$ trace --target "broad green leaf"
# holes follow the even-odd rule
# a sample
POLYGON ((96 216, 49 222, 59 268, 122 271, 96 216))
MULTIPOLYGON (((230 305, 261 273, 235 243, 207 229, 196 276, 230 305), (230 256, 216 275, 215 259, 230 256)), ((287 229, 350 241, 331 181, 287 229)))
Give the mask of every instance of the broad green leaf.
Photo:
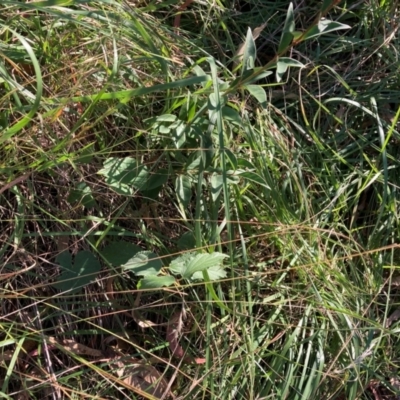
POLYGON ((214 202, 216 202, 222 190, 223 184, 223 179, 222 175, 215 173, 213 173, 211 177, 210 184, 211 182, 211 193, 213 201, 214 202))
POLYGON ((241 168, 247 168, 251 170, 255 170, 255 168, 253 164, 247 159, 243 158, 239 158, 238 161, 238 166, 241 168))
POLYGON ((183 274, 183 278, 190 279, 195 272, 207 270, 212 267, 219 266, 223 260, 228 256, 217 252, 215 252, 211 254, 198 254, 193 258, 189 261, 183 274))
POLYGON ((256 82, 264 78, 273 74, 273 72, 271 71, 264 71, 259 74, 257 74, 254 78, 249 81, 249 84, 256 82))
POLYGON ((246 90, 258 101, 263 108, 266 108, 267 104, 267 98, 265 90, 260 86, 258 85, 250 85, 250 84, 245 86, 246 90))
POLYGON ((224 150, 226 158, 228 159, 230 163, 232 168, 235 169, 237 168, 238 164, 237 159, 233 152, 230 149, 226 148, 224 150))
POLYGON ((68 251, 64 251, 57 255, 56 259, 56 263, 60 265, 65 269, 71 269, 72 267, 72 254, 68 251))
POLYGON ((302 39, 302 40, 306 40, 308 39, 317 37, 323 34, 339 30, 345 29, 349 29, 352 28, 348 25, 329 20, 325 19, 321 19, 318 24, 314 26, 305 33, 302 39))
MULTIPOLYGON (((209 167, 212 163, 215 152, 213 140, 212 141, 211 135, 206 134, 202 134, 201 136, 200 134, 200 147, 202 168, 205 169, 209 167)), ((220 113, 219 111, 214 114, 219 117, 220 117, 220 113)))
POLYGON ((110 264, 114 266, 120 266, 126 263, 133 257, 138 253, 142 251, 143 249, 136 245, 132 243, 120 240, 120 241, 112 242, 103 249, 99 251, 105 260, 110 264))
POLYGON ((118 181, 122 179, 130 181, 137 175, 138 164, 135 158, 129 157, 122 158, 114 157, 110 157, 105 160, 103 167, 98 173, 106 177, 112 181, 118 181))
POLYGON ((220 112, 220 111, 222 108, 223 98, 222 98, 218 96, 214 93, 211 93, 208 98, 208 102, 209 116, 210 120, 211 120, 214 113, 216 112, 220 112))
POLYGON ((202 159, 200 155, 199 157, 196 152, 193 152, 189 157, 187 165, 185 168, 188 171, 193 171, 198 169, 201 164, 202 159))
POLYGON ((138 284, 138 289, 155 289, 163 287, 167 287, 172 286, 175 282, 175 278, 172 276, 166 275, 168 276, 148 276, 140 280, 138 284))
POLYGON ((165 135, 169 134, 171 130, 171 127, 169 125, 165 125, 161 124, 160 126, 159 124, 158 130, 160 134, 165 135))
POLYGON ((236 124, 240 126, 242 126, 243 121, 238 112, 231 107, 227 106, 223 106, 225 107, 222 107, 222 113, 223 119, 236 124))
POLYGON ((141 276, 156 276, 160 271, 163 265, 159 257, 155 253, 148 251, 143 251, 138 253, 133 257, 129 259, 126 263, 122 265, 122 269, 129 270, 135 274, 141 276))
POLYGON ((186 131, 186 125, 182 120, 172 131, 172 137, 174 141, 175 145, 177 149, 181 148, 186 142, 187 138, 186 131))
POLYGON ((98 173, 106 177, 105 178, 106 183, 120 194, 130 194, 133 186, 136 190, 147 191, 160 187, 167 181, 168 177, 167 171, 164 169, 154 172, 150 171, 147 166, 139 165, 136 159, 131 157, 121 158, 112 157, 105 160, 103 167, 98 173))
POLYGON ((206 88, 210 82, 211 80, 211 76, 207 75, 203 69, 198 65, 195 65, 192 70, 198 77, 206 77, 208 78, 201 83, 201 84, 203 88, 206 88))
MULTIPOLYGON (((255 65, 256 55, 256 51, 255 40, 254 40, 252 32, 250 28, 248 28, 246 39, 244 45, 243 50, 241 50, 243 55, 242 64, 242 75, 245 71, 249 70, 254 69, 255 65)), ((240 58, 241 54, 237 54, 236 56, 240 58)))
POLYGON ((162 187, 167 181, 168 179, 168 170, 166 169, 160 169, 156 171, 151 171, 148 173, 147 180, 143 181, 140 186, 136 186, 136 182, 135 180, 134 184, 135 187, 143 192, 146 191, 151 191, 154 189, 162 187))
POLYGON ((304 66, 304 64, 294 59, 286 57, 280 57, 278 61, 279 64, 279 62, 288 66, 289 67, 303 68, 304 66))
MULTIPOLYGON (((227 275, 227 273, 223 266, 219 265, 215 265, 207 269, 207 272, 209 277, 211 281, 213 281, 225 278, 227 275)), ((203 273, 200 271, 196 272, 195 272, 191 278, 191 280, 204 280, 203 273)))
POLYGON ((294 31, 293 33, 294 39, 293 37, 294 41, 294 42, 298 40, 299 38, 303 36, 304 32, 300 31, 294 31))
POLYGON ((125 195, 128 196, 132 195, 132 186, 125 184, 121 182, 111 182, 106 180, 106 182, 110 187, 112 189, 117 193, 121 195, 125 195))
POLYGON ((62 291, 67 291, 70 293, 78 292, 80 289, 93 281, 97 275, 101 268, 100 262, 97 259, 90 251, 81 251, 76 256, 73 265, 62 265, 60 262, 60 267, 62 271, 60 276, 57 278, 57 282, 53 284, 54 287, 62 291))
MULTIPOLYGON (((248 29, 245 41, 238 48, 235 54, 233 61, 233 68, 235 72, 240 63, 242 63, 241 78, 242 80, 248 78, 248 72, 252 72, 250 70, 254 69, 254 62, 256 58, 256 50, 255 41, 259 36, 268 23, 266 22, 261 25, 257 27, 251 33, 251 29, 249 27, 248 29)), ((230 85, 234 86, 238 83, 236 82, 230 85)))
POLYGON ((305 66, 302 63, 296 60, 289 58, 285 57, 281 57, 277 62, 276 67, 276 78, 277 82, 281 81, 283 76, 286 72, 289 67, 293 67, 302 68, 305 66))
POLYGON ((168 268, 174 274, 183 276, 184 273, 186 269, 186 267, 191 258, 192 258, 199 253, 191 252, 187 252, 176 258, 171 262, 168 268))
POLYGON ((125 195, 130 195, 132 190, 131 188, 132 182, 139 174, 141 169, 138 165, 136 159, 130 157, 122 158, 110 157, 104 162, 103 167, 98 173, 104 176, 106 183, 118 193, 125 195))
POLYGON ((142 166, 144 167, 140 167, 136 170, 137 172, 136 176, 134 177, 129 181, 125 178, 123 182, 134 187, 135 189, 140 190, 148 190, 147 186, 151 176, 151 174, 147 166, 142 166))
POLYGON ((237 174, 247 180, 254 182, 267 188, 270 189, 270 188, 266 183, 265 181, 261 176, 254 172, 248 171, 237 171, 237 174))
POLYGON ((176 177, 175 185, 175 189, 177 196, 179 204, 185 209, 188 205, 190 201, 192 194, 192 184, 191 180, 188 176, 184 175, 180 175, 176 177))
POLYGON ((203 271, 208 269, 212 267, 220 266, 224 258, 228 256, 221 253, 216 252, 211 254, 200 254, 191 252, 193 253, 187 253, 179 257, 171 262, 169 268, 173 273, 181 275, 184 279, 190 279, 194 273, 203 271))
POLYGON ((170 114, 163 114, 165 115, 158 116, 156 117, 156 121, 159 122, 175 122, 177 118, 176 115, 170 114))
POLYGON ((278 49, 278 54, 280 54, 286 50, 290 45, 292 43, 293 37, 293 33, 295 30, 294 14, 293 9, 293 3, 290 3, 288 9, 284 27, 282 33, 278 49))
POLYGON ((288 32, 284 32, 282 35, 280 44, 278 49, 278 53, 279 55, 284 53, 290 46, 292 42, 294 37, 293 33, 288 32))

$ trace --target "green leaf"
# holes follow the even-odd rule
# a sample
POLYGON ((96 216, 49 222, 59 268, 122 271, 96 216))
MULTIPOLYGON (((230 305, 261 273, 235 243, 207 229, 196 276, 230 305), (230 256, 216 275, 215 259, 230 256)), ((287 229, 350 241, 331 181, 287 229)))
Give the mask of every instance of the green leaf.
POLYGON ((299 31, 294 31, 293 33, 293 37, 294 41, 296 41, 305 34, 303 33, 305 32, 299 31))
POLYGON ((193 152, 189 157, 187 164, 188 165, 184 168, 188 171, 196 171, 199 167, 201 164, 202 159, 200 155, 199 157, 196 152, 193 152))
POLYGON ((99 251, 103 258, 110 264, 114 266, 120 266, 128 262, 133 256, 142 251, 142 248, 132 243, 120 240, 120 241, 112 242, 103 249, 99 251))
POLYGON ((120 194, 126 195, 130 195, 132 190, 131 188, 133 180, 138 176, 141 169, 137 163, 136 159, 130 157, 122 158, 118 158, 112 157, 105 160, 103 167, 98 173, 105 177, 105 182, 113 189, 120 194))
POLYGON ((228 148, 224 148, 225 155, 227 159, 228 159, 230 163, 232 168, 235 169, 237 168, 238 164, 237 159, 233 152, 229 149, 228 148))
POLYGON ((278 63, 281 62, 281 63, 286 65, 289 67, 304 68, 304 64, 294 59, 286 57, 280 57, 278 61, 278 63))
POLYGON ((171 130, 170 126, 167 126, 162 124, 158 127, 159 133, 164 135, 169 134, 171 130))
POLYGON ((65 255, 57 259, 67 264, 59 264, 62 271, 57 280, 53 285, 56 289, 67 292, 72 293, 79 291, 83 287, 92 282, 97 275, 101 268, 100 262, 97 259, 90 251, 81 251, 76 255, 73 266, 71 265, 69 256, 65 255))
POLYGON ((174 141, 175 145, 177 149, 181 148, 185 143, 187 139, 186 130, 186 124, 182 121, 180 121, 177 126, 173 129, 172 133, 172 137, 174 141))
MULTIPOLYGON (((207 272, 209 277, 211 281, 213 281, 225 278, 227 275, 227 273, 223 266, 219 265, 215 265, 207 269, 207 272)), ((204 278, 203 273, 199 271, 200 272, 195 272, 192 277, 191 280, 203 280, 204 278)))
POLYGON ((286 50, 291 44, 293 39, 293 33, 295 30, 294 14, 293 9, 293 3, 290 3, 288 9, 284 27, 282 33, 278 49, 278 54, 280 54, 286 50))
POLYGON ((160 169, 154 172, 149 172, 147 180, 139 187, 136 188, 142 191, 150 191, 154 189, 162 187, 167 181, 168 179, 169 173, 167 169, 160 169))
POLYGON ((339 30, 345 29, 349 29, 352 28, 348 25, 329 20, 325 19, 321 19, 318 24, 314 26, 305 33, 302 39, 303 40, 308 40, 308 39, 317 37, 323 34, 339 30))
POLYGON ((184 273, 186 269, 186 266, 189 262, 197 253, 192 252, 188 252, 174 259, 170 264, 168 268, 174 274, 183 276, 184 273))
POLYGON ((195 65, 192 70, 197 76, 202 77, 206 77, 207 79, 201 83, 202 87, 205 88, 208 86, 209 81, 211 81, 211 77, 208 75, 206 73, 199 65, 195 65))
POLYGON ((161 186, 168 180, 168 172, 164 168, 156 172, 151 172, 146 166, 140 165, 135 158, 127 157, 122 159, 120 158, 111 157, 104 162, 103 167, 98 173, 106 177, 105 182, 118 193, 125 195, 130 195, 133 187, 141 191, 149 191, 161 186))
POLYGON ((186 267, 184 274, 182 276, 187 279, 191 278, 194 273, 197 272, 207 270, 212 267, 218 266, 227 255, 222 254, 217 252, 210 254, 197 254, 194 258, 190 260, 186 267))
MULTIPOLYGON (((200 135, 200 144, 201 160, 202 168, 205 169, 209 167, 212 163, 215 152, 213 140, 212 141, 211 135, 207 134, 204 134, 200 135)), ((219 111, 215 113, 216 117, 218 118, 220 117, 220 113, 219 111)))
MULTIPOLYGON (((245 71, 249 70, 254 69, 255 65, 256 55, 256 48, 255 43, 252 32, 250 28, 248 28, 246 38, 243 49, 242 71, 242 75, 245 71)), ((237 55, 240 56, 240 54, 237 55)))
POLYGON ((155 289, 163 287, 167 287, 172 286, 175 282, 175 278, 172 276, 169 275, 165 276, 148 276, 140 280, 138 284, 138 289, 155 289))
POLYGON ((211 182, 211 193, 213 201, 214 202, 216 202, 222 190, 223 184, 223 179, 222 175, 215 173, 213 173, 211 177, 210 184, 211 182))
POLYGON ((129 270, 135 274, 141 276, 156 276, 160 271, 163 265, 159 257, 155 253, 148 251, 143 251, 138 253, 133 257, 129 259, 126 263, 122 265, 122 269, 129 270))
POLYGON ((57 255, 56 259, 56 263, 62 266, 67 269, 72 267, 72 256, 70 252, 68 251, 64 251, 57 255))
POLYGON ((136 159, 129 157, 124 158, 110 157, 105 160, 102 169, 98 173, 110 179, 117 180, 123 179, 129 181, 134 178, 137 174, 138 165, 136 159))
POLYGON ((165 115, 158 116, 156 117, 156 121, 159 122, 175 122, 177 118, 176 115, 170 114, 163 114, 165 115))
POLYGON ((137 173, 135 177, 134 177, 129 181, 126 179, 124 179, 123 183, 126 183, 132 186, 138 190, 148 190, 147 186, 151 176, 151 174, 147 166, 141 166, 143 167, 138 167, 136 171, 137 173))
MULTIPOLYGON (((264 78, 273 74, 273 72, 271 71, 263 71, 255 76, 254 78, 249 81, 249 84, 256 82, 264 78)), ((256 72, 255 70, 254 72, 256 72)))
POLYGON ((254 172, 248 171, 237 171, 237 174, 242 177, 250 181, 254 182, 267 188, 270 189, 270 188, 265 181, 261 176, 254 172))
POLYGON ((302 63, 296 60, 289 58, 285 57, 281 57, 277 62, 276 67, 276 78, 277 82, 281 82, 283 76, 286 72, 289 67, 293 67, 302 68, 305 66, 302 63))
POLYGON ((222 109, 222 113, 223 119, 235 124, 242 126, 243 121, 238 112, 231 107, 227 106, 223 106, 222 109))
POLYGON ((191 180, 188 176, 184 175, 180 175, 176 177, 175 186, 175 190, 177 195, 178 201, 181 206, 181 207, 186 208, 188 205, 190 201, 192 194, 192 184, 191 180))
POLYGON ((267 104, 267 98, 265 90, 260 86, 258 85, 250 85, 250 84, 245 86, 246 90, 258 101, 263 108, 266 108, 267 104))
POLYGON ((292 42, 294 37, 293 33, 288 32, 284 32, 282 35, 280 44, 278 49, 278 53, 279 55, 284 53, 290 46, 292 42))
MULTIPOLYGON (((221 267, 222 261, 228 256, 221 253, 216 252, 209 254, 205 253, 205 254, 188 253, 181 256, 171 262, 170 269, 173 273, 182 275, 181 276, 186 279, 189 279, 197 272, 208 270, 213 267, 221 267)), ((201 278, 195 278, 198 279, 203 279, 201 278)))
POLYGON ((255 168, 253 164, 247 159, 243 158, 239 158, 238 161, 238 166, 243 169, 246 168, 250 169, 251 170, 255 170, 255 168))

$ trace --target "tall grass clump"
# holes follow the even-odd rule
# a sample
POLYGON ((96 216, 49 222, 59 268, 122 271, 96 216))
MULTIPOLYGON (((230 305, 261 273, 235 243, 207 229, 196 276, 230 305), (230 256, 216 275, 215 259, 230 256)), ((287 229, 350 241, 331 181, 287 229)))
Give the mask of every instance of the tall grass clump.
POLYGON ((399 200, 399 139, 398 8, 396 2, 348 2, 329 0, 305 2, 247 1, 58 1, 17 2, 4 0, 1 5, 0 36, 0 261, 0 395, 7 399, 141 399, 396 399, 400 394, 398 375, 399 200))

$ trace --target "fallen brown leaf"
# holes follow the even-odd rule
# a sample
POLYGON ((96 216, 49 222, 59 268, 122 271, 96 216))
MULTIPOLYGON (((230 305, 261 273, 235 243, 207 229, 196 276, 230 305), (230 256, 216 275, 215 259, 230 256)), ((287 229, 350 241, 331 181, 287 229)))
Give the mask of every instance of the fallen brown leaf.
POLYGON ((95 357, 102 357, 103 353, 99 350, 94 349, 76 342, 75 340, 69 339, 57 340, 53 337, 49 337, 48 339, 49 343, 53 345, 57 345, 57 344, 64 349, 75 354, 80 355, 85 355, 95 357))
POLYGON ((154 367, 150 365, 141 363, 137 360, 139 362, 132 364, 131 362, 127 367, 122 360, 118 360, 116 363, 118 366, 117 374, 125 384, 131 386, 140 392, 144 392, 150 395, 148 398, 153 398, 158 399, 165 398, 170 396, 168 384, 167 382, 160 372, 154 367))
POLYGON ((191 363, 193 362, 197 364, 203 364, 207 361, 203 358, 194 358, 190 356, 185 357, 185 353, 184 349, 180 346, 179 341, 179 337, 181 336, 183 325, 183 320, 186 319, 186 312, 182 307, 182 310, 174 313, 170 320, 168 324, 166 336, 170 348, 174 357, 182 359, 186 362, 191 363))

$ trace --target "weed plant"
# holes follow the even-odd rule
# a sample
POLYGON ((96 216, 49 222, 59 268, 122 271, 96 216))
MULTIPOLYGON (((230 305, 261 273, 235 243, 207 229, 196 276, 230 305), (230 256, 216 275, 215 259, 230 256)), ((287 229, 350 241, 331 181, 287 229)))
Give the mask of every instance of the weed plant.
POLYGON ((259 0, 176 1, 48 0, 24 3, 7 0, 1 2, 0 40, 0 397, 7 399, 267 399, 395 399, 400 395, 398 322, 399 252, 399 125, 400 105, 398 9, 397 1, 345 1, 333 0, 294 2, 259 0))

